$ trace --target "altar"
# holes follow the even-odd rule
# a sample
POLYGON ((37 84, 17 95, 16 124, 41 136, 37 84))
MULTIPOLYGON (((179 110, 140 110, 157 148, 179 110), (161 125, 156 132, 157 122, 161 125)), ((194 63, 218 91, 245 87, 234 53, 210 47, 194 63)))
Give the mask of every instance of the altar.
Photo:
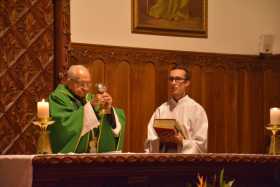
POLYGON ((275 186, 280 186, 280 156, 262 155, 230 154, 198 154, 194 155, 178 154, 139 154, 126 153, 122 154, 90 154, 68 155, 39 155, 34 157, 32 161, 33 169, 33 187, 46 186, 97 186, 95 187, 103 186, 182 186, 186 187, 189 184, 195 184, 197 181, 197 175, 207 176, 209 180, 213 179, 215 175, 218 177, 220 171, 224 169, 225 179, 235 179, 235 186, 252 186, 256 187, 275 186))
POLYGON ((241 187, 269 187, 280 186, 280 156, 276 156, 256 154, 200 154, 191 155, 181 154, 167 154, 163 153, 159 154, 131 153, 115 153, 113 154, 79 154, 35 155, 4 155, 0 156, 0 183, 2 187, 11 186, 17 186, 16 181, 23 187, 27 186, 40 187, 60 187, 89 186, 93 187, 122 186, 135 186, 148 187, 159 186, 163 187, 172 186, 179 186, 186 187, 191 185, 196 186, 198 174, 207 178, 208 181, 213 181, 216 175, 217 179, 221 170, 224 169, 224 179, 227 181, 235 179, 234 186, 241 187), (26 179, 24 183, 20 180, 26 179))

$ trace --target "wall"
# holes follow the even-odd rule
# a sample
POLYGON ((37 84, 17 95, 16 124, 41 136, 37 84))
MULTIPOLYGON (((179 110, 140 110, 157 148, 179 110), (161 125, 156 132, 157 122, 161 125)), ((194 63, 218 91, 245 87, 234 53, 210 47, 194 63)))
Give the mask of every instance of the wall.
POLYGON ((109 45, 162 49, 192 51, 236 54, 259 54, 259 37, 263 34, 273 34, 275 37, 273 49, 273 53, 280 54, 280 27, 279 20, 280 16, 278 11, 280 4, 280 0, 240 0, 230 1, 220 0, 208 0, 208 38, 198 38, 176 37, 137 34, 131 33, 131 0, 104 0, 100 1, 96 0, 71 0, 71 41, 76 42, 109 45))

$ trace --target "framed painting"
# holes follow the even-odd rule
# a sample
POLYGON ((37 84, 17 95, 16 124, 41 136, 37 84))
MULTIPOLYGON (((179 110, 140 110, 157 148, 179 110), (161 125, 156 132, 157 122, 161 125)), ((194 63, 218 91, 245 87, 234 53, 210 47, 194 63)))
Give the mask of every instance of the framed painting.
POLYGON ((186 36, 189 37, 202 37, 207 38, 207 7, 207 0, 132 0, 132 33, 143 33, 161 35, 186 36))

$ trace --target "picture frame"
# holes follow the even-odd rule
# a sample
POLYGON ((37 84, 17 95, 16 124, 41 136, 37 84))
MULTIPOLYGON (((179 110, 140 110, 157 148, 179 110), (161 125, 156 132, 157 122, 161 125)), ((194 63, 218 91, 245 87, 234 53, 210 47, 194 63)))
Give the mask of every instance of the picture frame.
POLYGON ((132 32, 135 33, 151 34, 160 35, 176 36, 195 37, 208 38, 208 4, 207 0, 132 0, 132 32))

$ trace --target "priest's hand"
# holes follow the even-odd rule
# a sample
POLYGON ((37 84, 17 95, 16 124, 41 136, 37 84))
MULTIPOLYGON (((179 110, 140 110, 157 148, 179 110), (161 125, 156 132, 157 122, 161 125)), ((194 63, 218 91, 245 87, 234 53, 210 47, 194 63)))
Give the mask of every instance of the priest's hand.
POLYGON ((105 114, 111 114, 112 110, 112 98, 109 93, 105 92, 101 95, 103 95, 104 104, 103 107, 105 111, 105 114))
POLYGON ((110 114, 112 109, 112 97, 106 92, 102 93, 97 93, 91 103, 92 104, 94 108, 98 108, 100 110, 104 110, 104 114, 110 114))

